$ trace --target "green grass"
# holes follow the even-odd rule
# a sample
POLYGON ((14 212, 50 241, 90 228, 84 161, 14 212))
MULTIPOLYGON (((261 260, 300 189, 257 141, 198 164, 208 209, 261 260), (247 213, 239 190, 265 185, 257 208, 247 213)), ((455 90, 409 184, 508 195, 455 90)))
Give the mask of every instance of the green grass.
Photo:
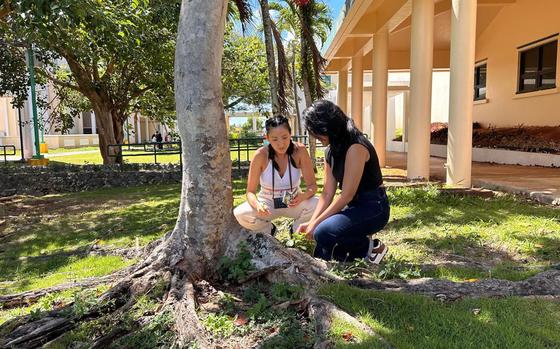
MULTIPOLYGON (((377 235, 390 247, 386 262, 382 267, 390 277, 407 277, 430 276, 458 281, 484 278, 525 279, 560 262, 560 209, 536 204, 507 195, 489 199, 445 195, 434 186, 419 188, 390 188, 391 220, 387 227, 377 235)), ((4 210, 10 217, 0 228, 3 243, 0 247, 0 295, 47 287, 87 277, 105 275, 135 262, 112 256, 97 256, 85 257, 76 253, 95 243, 106 248, 142 246, 160 237, 174 226, 179 205, 180 185, 167 185, 104 189, 86 192, 32 197, 20 197, 13 203, 4 204, 4 210)), ((499 305, 513 313, 517 307, 523 308, 528 300, 507 300, 502 302, 482 304, 493 309, 499 305)), ((234 206, 245 201, 245 180, 236 180, 233 187, 234 206)), ((419 312, 425 301, 404 295, 396 309, 416 306, 419 312)), ((30 307, 0 312, 0 322, 20 312, 30 312, 30 307)), ((446 308, 438 309, 435 315, 447 318, 446 308)), ((377 347, 373 339, 368 339, 367 349, 377 347)), ((510 343, 502 338, 500 343, 510 343)), ((388 332, 384 337, 391 338, 388 332)))
MULTIPOLYGON (((515 297, 504 299, 468 299, 446 304, 423 296, 409 295, 393 292, 383 292, 357 289, 341 284, 332 284, 322 288, 320 292, 322 296, 334 302, 344 310, 357 317, 389 342, 395 348, 556 348, 560 346, 560 302, 538 299, 526 299, 515 297)), ((337 348, 385 348, 384 344, 375 337, 370 337, 340 320, 336 320, 331 333, 337 342, 337 348), (348 343, 341 337, 344 332, 350 332, 364 342, 358 344, 348 343)))
POLYGON ((391 222, 379 235, 390 247, 390 255, 405 262, 422 266, 432 271, 424 272, 424 276, 433 276, 456 280, 490 277, 514 280, 524 279, 552 265, 560 262, 560 210, 527 202, 508 195, 496 198, 488 199, 445 195, 434 187, 428 187, 421 189, 397 188, 389 191, 389 198, 391 202, 391 222), (450 266, 440 262, 457 261, 463 263, 450 266))

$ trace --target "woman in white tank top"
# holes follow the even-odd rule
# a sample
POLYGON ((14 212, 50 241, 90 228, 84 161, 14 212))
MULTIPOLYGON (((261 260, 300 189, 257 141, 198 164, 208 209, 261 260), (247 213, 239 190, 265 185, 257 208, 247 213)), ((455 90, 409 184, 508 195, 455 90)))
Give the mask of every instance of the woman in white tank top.
POLYGON ((234 209, 234 214, 240 224, 248 230, 275 233, 277 228, 270 222, 274 219, 283 216, 295 219, 293 228, 297 229, 300 224, 310 219, 318 201, 315 195, 317 187, 311 159, 304 145, 291 141, 291 129, 286 117, 278 115, 266 120, 266 134, 265 138, 270 144, 257 149, 250 165, 247 187, 247 201, 234 209), (302 175, 306 185, 305 193, 300 188, 302 175))

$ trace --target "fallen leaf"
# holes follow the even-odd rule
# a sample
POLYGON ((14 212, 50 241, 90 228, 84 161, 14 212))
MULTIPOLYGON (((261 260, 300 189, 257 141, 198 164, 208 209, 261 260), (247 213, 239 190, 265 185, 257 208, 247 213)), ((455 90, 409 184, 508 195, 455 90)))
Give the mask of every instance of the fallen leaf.
POLYGON ((481 309, 477 308, 475 308, 471 309, 471 310, 474 315, 478 315, 480 313, 481 309))
POLYGON ((244 314, 237 314, 235 320, 234 319, 234 324, 237 326, 242 326, 247 324, 249 320, 247 318, 244 314))
POLYGON ((545 246, 542 244, 535 244, 534 246, 537 248, 542 248, 545 246))
POLYGON ((345 332, 342 334, 342 338, 347 342, 349 342, 353 340, 354 338, 353 334, 350 332, 345 332))
POLYGON ((464 282, 475 282, 480 280, 476 278, 470 278, 472 279, 468 279, 464 282))

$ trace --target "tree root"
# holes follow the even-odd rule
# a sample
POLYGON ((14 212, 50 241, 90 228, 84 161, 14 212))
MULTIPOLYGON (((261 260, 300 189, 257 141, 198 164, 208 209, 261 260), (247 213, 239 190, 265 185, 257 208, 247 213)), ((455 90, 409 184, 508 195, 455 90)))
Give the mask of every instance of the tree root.
POLYGON ((314 348, 317 349, 324 349, 332 347, 332 342, 329 338, 329 333, 332 323, 335 318, 338 318, 361 330, 369 336, 374 336, 387 345, 388 349, 392 347, 386 340, 375 332, 368 326, 356 318, 327 301, 319 298, 313 297, 309 303, 308 309, 310 318, 315 321, 315 327, 317 338, 314 348))
POLYGON ((520 281, 512 281, 496 279, 486 279, 473 282, 455 282, 444 280, 429 278, 416 279, 408 281, 402 280, 393 280, 381 282, 361 279, 348 281, 350 285, 363 288, 387 291, 393 291, 422 294, 439 299, 443 301, 450 301, 460 299, 466 297, 495 297, 518 296, 522 297, 529 296, 560 296, 560 270, 551 269, 540 273, 526 280, 520 281))
POLYGON ((22 306, 28 306, 33 304, 43 297, 51 293, 58 292, 73 288, 91 288, 103 284, 112 283, 128 274, 131 268, 127 268, 106 276, 87 278, 80 281, 61 284, 59 285, 43 289, 23 292, 18 294, 6 295, 0 296, 0 308, 5 309, 9 309, 22 306))

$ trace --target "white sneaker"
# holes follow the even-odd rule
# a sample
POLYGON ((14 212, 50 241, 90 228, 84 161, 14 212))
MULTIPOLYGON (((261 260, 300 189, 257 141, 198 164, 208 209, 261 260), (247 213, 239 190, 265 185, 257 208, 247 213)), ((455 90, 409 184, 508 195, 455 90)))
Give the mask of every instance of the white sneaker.
POLYGON ((370 240, 368 252, 367 257, 365 257, 366 261, 367 261, 373 264, 379 264, 382 260, 388 251, 388 247, 384 244, 378 239, 371 239, 370 237, 370 240))

